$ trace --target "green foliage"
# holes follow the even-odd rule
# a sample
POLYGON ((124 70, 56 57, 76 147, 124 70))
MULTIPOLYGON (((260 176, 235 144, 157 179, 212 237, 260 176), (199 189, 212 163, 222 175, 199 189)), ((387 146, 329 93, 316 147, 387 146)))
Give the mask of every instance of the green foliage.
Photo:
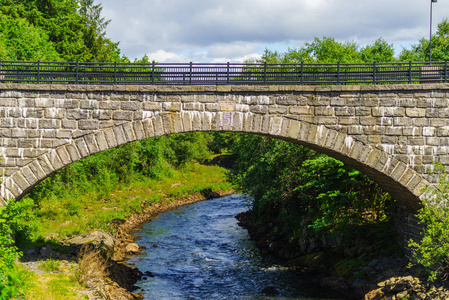
POLYGON ((380 37, 373 45, 368 45, 361 49, 361 58, 363 62, 393 62, 397 59, 394 58, 394 49, 393 44, 389 44, 380 37))
MULTIPOLYGON (((155 179, 161 179, 170 176, 175 168, 182 167, 189 161, 196 160, 201 162, 210 157, 211 153, 208 148, 209 138, 207 134, 201 133, 184 133, 144 140, 131 143, 96 154, 68 166, 44 180, 30 192, 29 197, 39 202, 43 198, 54 199, 62 198, 69 199, 64 206, 69 215, 78 215, 79 208, 77 199, 87 193, 98 198, 108 198, 108 194, 120 184, 127 183, 138 180, 143 176, 155 179)), ((49 210, 47 213, 60 213, 49 210)))
POLYGON ((28 200, 18 201, 10 200, 7 205, 0 207, 0 299, 10 299, 14 296, 20 295, 20 288, 23 284, 21 280, 20 272, 15 268, 15 262, 22 254, 16 246, 13 237, 19 235, 30 235, 36 222, 32 210, 34 204, 29 198, 28 200))
POLYGON ((299 62, 310 63, 314 62, 321 63, 351 63, 390 62, 395 61, 393 45, 387 43, 381 38, 376 40, 374 44, 366 46, 362 48, 354 42, 340 42, 330 37, 323 37, 321 38, 315 38, 312 43, 305 43, 304 46, 294 49, 290 49, 284 53, 280 53, 276 51, 265 50, 261 62, 274 63, 301 63, 299 62))
POLYGON ((25 277, 22 271, 21 273, 15 266, 11 268, 3 275, 0 274, 0 300, 19 299, 23 299, 23 293, 24 279, 25 277))
POLYGON ((372 224, 380 225, 388 222, 392 214, 393 202, 390 196, 384 192, 373 182, 359 172, 334 159, 301 146, 283 141, 252 135, 240 134, 232 140, 232 151, 237 157, 237 169, 233 179, 242 186, 243 191, 252 197, 252 213, 255 218, 266 224, 272 222, 277 235, 294 240, 301 237, 304 233, 304 227, 310 234, 326 237, 334 240, 343 238, 344 242, 351 244, 357 235, 365 235, 364 230, 369 229, 374 238, 379 236, 372 224))
POLYGON ((0 60, 43 60, 55 61, 62 60, 54 48, 54 45, 48 40, 48 36, 44 29, 34 27, 25 19, 17 19, 0 14, 0 60))
MULTIPOLYGON (((449 20, 445 19, 440 23, 438 25, 438 29, 435 36, 434 34, 431 38, 432 44, 432 61, 442 61, 449 60, 449 20)), ((419 43, 412 46, 411 49, 403 49, 400 55, 400 61, 417 61, 419 62, 428 61, 429 59, 430 44, 428 39, 422 38, 419 43)))
POLYGON ((22 201, 10 200, 7 205, 0 207, 0 277, 13 268, 15 259, 21 255, 14 243, 14 235, 22 234, 26 233, 27 234, 31 233, 36 223, 36 220, 32 210, 34 203, 30 198, 22 201))
POLYGON ((94 0, 35 0, 31 1, 19 0, 2 0, 0 8, 0 59, 7 60, 40 60, 89 61, 121 61, 118 43, 114 43, 105 36, 105 29, 109 21, 104 20, 101 16, 102 8, 100 4, 94 4, 94 0))
POLYGON ((437 277, 439 271, 445 279, 449 274, 449 189, 449 179, 444 167, 441 163, 435 165, 433 173, 438 178, 438 184, 434 186, 431 185, 426 187, 423 201, 424 207, 418 212, 417 216, 421 223, 425 224, 423 231, 423 237, 421 241, 410 240, 409 245, 412 249, 412 261, 422 265, 427 268, 429 275, 429 280, 434 281, 437 277))

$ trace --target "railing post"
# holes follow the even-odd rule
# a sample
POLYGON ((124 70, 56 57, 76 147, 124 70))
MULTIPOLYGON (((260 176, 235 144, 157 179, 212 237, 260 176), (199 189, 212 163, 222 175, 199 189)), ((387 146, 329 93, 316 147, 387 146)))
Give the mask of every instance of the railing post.
POLYGON ((409 61, 409 84, 411 84, 412 80, 412 63, 413 62, 409 61))
POLYGON ((447 59, 446 61, 445 59, 445 66, 444 79, 444 83, 447 83, 448 69, 447 59))
POLYGON ((266 85, 266 81, 267 69, 267 64, 265 60, 264 65, 264 77, 263 84, 266 85))
POLYGON ((301 75, 300 84, 303 85, 303 61, 301 61, 301 75))
POLYGON ((40 60, 38 60, 37 69, 37 84, 41 83, 40 82, 40 60))
POLYGON ((189 79, 189 85, 192 85, 192 69, 193 65, 192 67, 192 62, 190 62, 190 72, 189 76, 190 74, 189 79))
POLYGON ((114 85, 118 84, 117 83, 117 64, 118 63, 114 62, 114 85))
POLYGON ((152 71, 151 82, 153 86, 155 82, 155 77, 154 79, 155 73, 155 62, 153 59, 152 64, 152 71))
POLYGON ((230 64, 231 63, 227 62, 227 85, 229 85, 230 81, 230 64))
POLYGON ((337 62, 337 85, 341 84, 340 83, 340 62, 337 62))
POLYGON ((78 84, 79 84, 79 63, 77 60, 76 65, 76 78, 75 83, 78 84))
POLYGON ((377 78, 376 69, 376 62, 373 62, 373 84, 376 85, 377 83, 376 76, 377 78))

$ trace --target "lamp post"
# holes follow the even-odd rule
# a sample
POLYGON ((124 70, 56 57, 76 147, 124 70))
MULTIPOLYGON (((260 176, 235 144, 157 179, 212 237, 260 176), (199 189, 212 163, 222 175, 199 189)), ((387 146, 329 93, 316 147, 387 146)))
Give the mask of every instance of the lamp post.
POLYGON ((432 47, 431 43, 432 29, 432 4, 437 2, 437 0, 431 0, 430 7, 430 28, 429 45, 429 63, 431 63, 431 57, 432 47))

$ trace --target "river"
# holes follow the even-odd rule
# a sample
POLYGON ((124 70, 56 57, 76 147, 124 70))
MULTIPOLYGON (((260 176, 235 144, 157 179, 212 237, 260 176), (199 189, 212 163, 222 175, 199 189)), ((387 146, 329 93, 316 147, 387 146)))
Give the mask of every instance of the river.
POLYGON ((142 272, 151 271, 155 277, 145 277, 137 284, 145 294, 145 299, 306 299, 345 299, 343 296, 315 285, 306 279, 303 274, 285 270, 274 258, 265 255, 257 248, 245 229, 237 225, 236 215, 248 209, 243 195, 234 195, 200 202, 162 214, 144 226, 142 232, 138 233, 139 239, 138 244, 146 247, 141 255, 130 259, 129 263, 134 265, 142 272), (269 297, 261 291, 267 287, 280 293, 276 296, 269 297))

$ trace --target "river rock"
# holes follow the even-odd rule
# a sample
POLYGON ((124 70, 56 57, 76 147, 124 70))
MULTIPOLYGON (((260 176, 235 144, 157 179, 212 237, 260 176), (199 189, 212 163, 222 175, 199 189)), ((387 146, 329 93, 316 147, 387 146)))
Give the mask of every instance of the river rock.
POLYGON ((135 254, 139 252, 139 245, 135 243, 130 243, 126 245, 125 251, 126 253, 130 253, 135 254))
POLYGON ((60 254, 52 249, 50 246, 46 245, 42 247, 39 253, 40 253, 41 258, 42 258, 51 259, 49 258, 55 259, 60 257, 60 254))
POLYGON ((379 300, 383 299, 385 295, 380 287, 379 289, 377 289, 373 290, 366 294, 364 299, 367 300, 379 300))
POLYGON ((93 231, 93 232, 86 234, 78 236, 67 241, 69 243, 72 245, 79 246, 90 245, 97 249, 101 250, 107 257, 111 257, 113 253, 114 247, 115 242, 113 237, 109 234, 103 231, 93 231))
POLYGON ((262 293, 268 296, 275 296, 279 295, 279 291, 273 286, 268 286, 261 290, 262 293))

